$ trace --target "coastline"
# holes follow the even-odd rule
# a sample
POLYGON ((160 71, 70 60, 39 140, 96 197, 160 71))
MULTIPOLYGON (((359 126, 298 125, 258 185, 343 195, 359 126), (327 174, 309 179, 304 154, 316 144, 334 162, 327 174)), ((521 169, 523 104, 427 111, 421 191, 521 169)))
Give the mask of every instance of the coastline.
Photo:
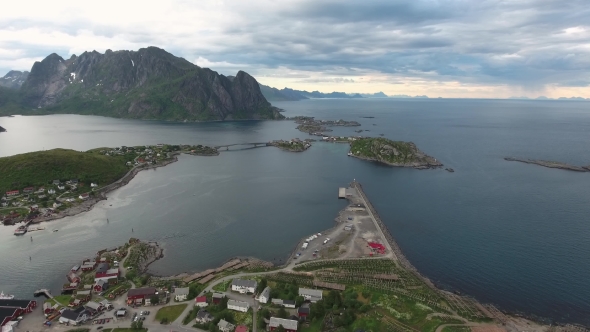
MULTIPOLYGON (((403 168, 411 168, 420 170, 429 169, 436 169, 445 166, 441 163, 434 164, 428 163, 402 164, 404 165, 389 163, 389 162, 373 158, 360 156, 355 155, 349 152, 348 156, 363 160, 368 161, 380 163, 387 166, 403 168)), ((427 156, 431 159, 433 157, 427 156)), ((349 142, 344 142, 347 143, 349 142)))
POLYGON ((521 158, 505 157, 504 160, 536 165, 548 168, 560 169, 578 172, 590 172, 590 166, 577 166, 559 162, 539 160, 525 159, 521 158))

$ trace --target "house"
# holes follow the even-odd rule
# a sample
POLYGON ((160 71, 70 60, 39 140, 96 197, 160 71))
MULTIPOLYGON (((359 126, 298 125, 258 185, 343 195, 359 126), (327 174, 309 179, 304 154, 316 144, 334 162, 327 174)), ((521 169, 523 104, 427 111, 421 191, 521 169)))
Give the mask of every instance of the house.
POLYGON ((4 326, 9 322, 13 320, 15 320, 19 317, 18 310, 19 309, 13 308, 0 308, 0 326, 4 326))
POLYGON ((52 184, 55 185, 59 185, 61 183, 60 180, 53 180, 52 184))
POLYGON ((87 261, 89 262, 84 262, 82 266, 81 267, 82 271, 86 271, 85 272, 93 270, 96 266, 96 262, 94 261, 87 261))
POLYGON ((91 298, 91 291, 89 290, 85 290, 83 291, 77 291, 76 294, 76 298, 78 299, 82 302, 86 302, 90 300, 91 298))
POLYGON ((214 304, 219 304, 221 301, 225 296, 224 294, 220 293, 213 293, 212 298, 213 305, 214 304))
POLYGON ((103 279, 97 280, 93 287, 93 290, 96 292, 102 292, 107 290, 109 285, 108 281, 103 279))
POLYGON ((208 306, 207 299, 207 297, 205 296, 200 296, 195 299, 195 305, 199 307, 204 307, 208 306))
POLYGON ((242 312, 246 312, 248 311, 250 307, 249 303, 241 301, 231 300, 230 299, 227 303, 227 307, 228 309, 242 312))
POLYGON ((55 194, 57 192, 53 189, 49 189, 47 193, 51 195, 55 194))
POLYGON ((235 330, 235 332, 249 332, 249 330, 247 326, 242 325, 238 325, 235 330))
POLYGON ((283 303, 283 300, 281 299, 275 299, 277 298, 273 299, 272 298, 271 303, 274 305, 281 305, 282 307, 283 303))
POLYGON ((270 287, 266 287, 260 294, 258 298, 259 303, 263 303, 267 304, 270 299, 270 294, 271 290, 270 287))
POLYGON ((41 187, 37 190, 37 193, 44 193, 45 192, 45 188, 41 187))
POLYGON ((64 190, 65 188, 65 186, 60 184, 60 185, 57 186, 58 190, 64 190))
POLYGON ((60 323, 65 324, 77 325, 82 323, 88 319, 88 314, 85 308, 81 307, 75 310, 67 309, 63 311, 59 320, 60 323))
POLYGON ((299 296, 301 296, 306 300, 310 301, 314 303, 322 299, 323 292, 320 290, 303 288, 299 288, 299 296))
POLYGON ((19 190, 14 190, 12 191, 8 191, 6 192, 6 196, 9 197, 19 195, 20 191, 19 193, 19 190))
POLYGON ((257 281, 253 280, 233 279, 231 286, 231 290, 234 291, 238 292, 242 294, 249 293, 254 293, 257 287, 257 281))
POLYGON ((53 208, 55 209, 60 207, 63 205, 60 203, 54 202, 53 204, 53 208))
POLYGON ((71 179, 70 182, 72 184, 78 184, 79 180, 78 182, 78 179, 71 179))
POLYGON ((294 300, 283 300, 283 301, 282 305, 286 308, 295 308, 296 306, 296 301, 294 300))
POLYGON ((86 308, 92 310, 90 311, 98 312, 104 310, 104 308, 100 303, 92 301, 91 301, 85 304, 85 306, 86 308))
POLYGON ((100 305, 105 309, 109 309, 113 308, 113 306, 108 300, 104 300, 100 302, 100 305))
POLYGON ((200 309, 197 314, 196 318, 196 322, 199 323, 207 323, 213 320, 214 320, 214 318, 208 311, 204 309, 200 309))
POLYGON ((98 275, 100 273, 102 274, 106 272, 109 268, 109 264, 107 263, 99 263, 96 268, 96 274, 98 275))
POLYGON ((79 199, 84 200, 88 199, 89 198, 89 194, 88 193, 84 193, 80 195, 79 194, 79 199))
POLYGON ((299 319, 305 319, 309 316, 310 312, 310 307, 308 306, 301 306, 301 307, 297 309, 297 315, 299 319))
POLYGON ((79 283, 81 280, 79 276, 73 271, 70 271, 67 276, 67 279, 72 283, 79 283))
POLYGON ((189 292, 189 288, 187 287, 185 288, 176 288, 174 291, 175 300, 178 302, 183 301, 184 301, 187 299, 189 292))
POLYGON ((91 187, 93 188, 98 187, 98 184, 94 183, 91 183, 91 187))
POLYGON ((157 295, 157 291, 156 288, 151 287, 147 287, 145 288, 141 288, 131 289, 128 291, 127 298, 127 303, 130 304, 134 303, 137 304, 143 304, 144 300, 148 299, 148 303, 151 296, 157 295))
POLYGON ((235 327, 236 326, 228 322, 223 319, 221 319, 217 325, 220 331, 225 332, 232 332, 234 329, 235 327))
POLYGON ((274 331, 276 329, 280 326, 281 326, 288 332, 296 332, 298 327, 298 322, 297 320, 285 319, 273 317, 271 317, 268 326, 270 331, 274 331))
POLYGON ((33 193, 34 191, 34 187, 28 187, 23 189, 23 193, 30 194, 28 193, 33 193))
MULTIPOLYGON (((113 278, 118 278, 120 274, 120 272, 118 268, 104 270, 104 268, 102 271, 97 268, 97 272, 95 275, 95 282, 97 278, 98 279, 102 279, 104 278, 109 279, 115 277, 113 278)), ((106 265, 108 268, 108 263, 99 263, 99 268, 106 265)))

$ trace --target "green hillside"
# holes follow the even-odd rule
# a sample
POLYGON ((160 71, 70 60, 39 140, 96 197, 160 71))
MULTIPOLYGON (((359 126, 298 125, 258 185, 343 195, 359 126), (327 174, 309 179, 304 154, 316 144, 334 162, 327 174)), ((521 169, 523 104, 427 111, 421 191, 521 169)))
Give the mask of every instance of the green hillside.
POLYGON ((111 183, 122 177, 129 169, 125 164, 124 157, 105 156, 94 152, 81 152, 63 149, 53 149, 55 150, 33 152, 7 157, 0 158, 0 189, 2 193, 9 190, 21 190, 25 187, 32 186, 44 186, 51 184, 54 179, 64 181, 72 179, 79 179, 83 184, 93 182, 103 184, 111 183))

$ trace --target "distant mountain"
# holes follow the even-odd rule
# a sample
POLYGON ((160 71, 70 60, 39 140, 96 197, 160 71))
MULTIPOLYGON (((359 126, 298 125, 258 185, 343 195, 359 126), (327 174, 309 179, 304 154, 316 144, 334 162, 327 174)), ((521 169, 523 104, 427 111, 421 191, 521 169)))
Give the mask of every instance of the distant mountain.
POLYGON ((409 95, 401 94, 403 95, 392 95, 388 97, 393 98, 415 98, 424 99, 428 99, 429 97, 425 95, 417 95, 413 97, 409 95))
POLYGON ((590 100, 590 98, 586 99, 588 98, 578 97, 559 97, 558 100, 579 100, 581 101, 590 100))
POLYGON ((552 99, 545 96, 540 96, 535 99, 537 100, 549 100, 552 99))
POLYGON ((339 92, 323 93, 318 91, 314 91, 310 92, 302 90, 296 90, 288 88, 284 88, 280 90, 272 87, 260 84, 260 88, 262 93, 268 101, 294 101, 307 99, 338 98, 342 98, 346 99, 355 98, 363 98, 362 95, 357 93, 353 94, 348 94, 343 92, 339 92))
POLYGON ((368 94, 360 94, 362 97, 367 98, 384 98, 388 97, 385 93, 381 92, 376 92, 378 93, 368 94))
POLYGON ((512 96, 507 99, 526 100, 531 99, 525 96, 512 96))
POLYGON ((9 88, 16 89, 20 88, 27 78, 29 74, 28 70, 23 72, 19 71, 12 70, 6 74, 3 78, 0 78, 0 86, 9 88))
POLYGON ((17 101, 23 113, 40 114, 63 113, 100 115, 116 117, 181 121, 198 121, 244 119, 278 119, 285 118, 264 97, 256 80, 242 70, 232 79, 206 68, 199 67, 182 58, 177 57, 157 47, 149 47, 134 51, 107 51, 103 54, 93 51, 84 53, 66 60, 54 53, 50 55, 40 62, 36 62, 16 97, 0 90, 0 114, 12 114, 16 111, 10 108, 9 102, 17 101), (3 93, 6 101, 2 103, 3 93))

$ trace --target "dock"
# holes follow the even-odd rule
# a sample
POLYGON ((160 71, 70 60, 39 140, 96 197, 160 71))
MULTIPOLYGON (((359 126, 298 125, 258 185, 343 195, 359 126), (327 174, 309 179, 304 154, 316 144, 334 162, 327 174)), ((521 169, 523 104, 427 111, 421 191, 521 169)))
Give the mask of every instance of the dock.
POLYGON ((39 289, 35 291, 34 294, 35 297, 44 296, 48 298, 49 299, 54 299, 54 298, 48 289, 39 289))

